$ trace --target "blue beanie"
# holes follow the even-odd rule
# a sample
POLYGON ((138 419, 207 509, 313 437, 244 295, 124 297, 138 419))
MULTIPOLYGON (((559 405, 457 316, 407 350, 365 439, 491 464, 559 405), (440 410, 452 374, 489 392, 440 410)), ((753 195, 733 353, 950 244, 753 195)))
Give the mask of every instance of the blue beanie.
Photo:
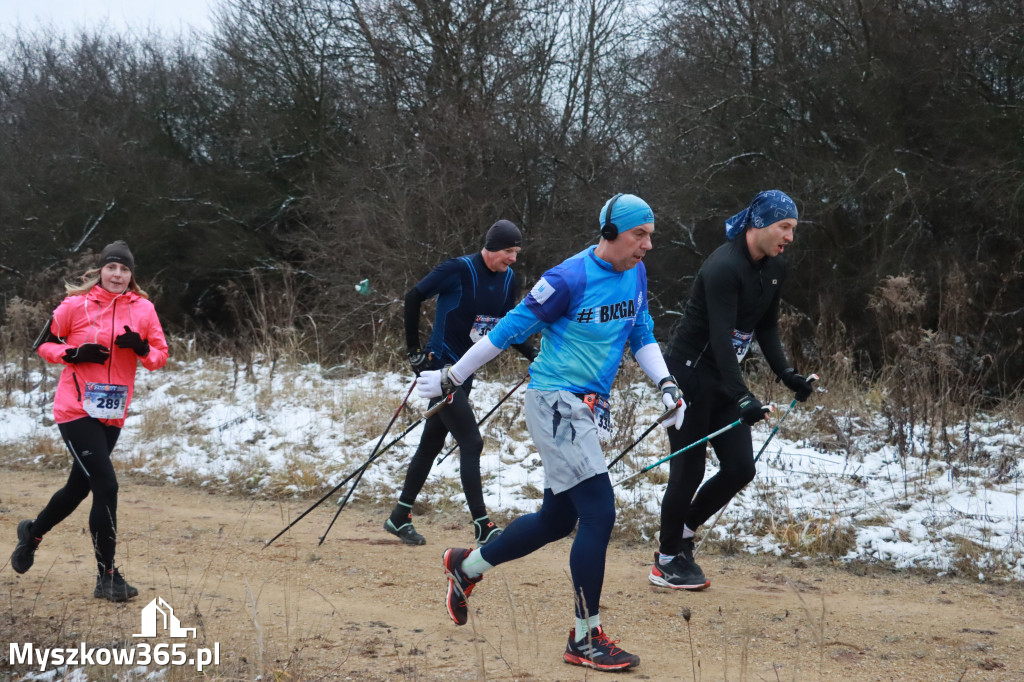
MULTIPOLYGON (((646 202, 633 194, 620 194, 616 200, 610 222, 616 226, 619 233, 627 231, 641 225, 654 222, 654 215, 652 210, 646 202)), ((605 218, 608 207, 614 198, 606 202, 599 214, 599 226, 603 227, 606 222, 605 218)))
POLYGON ((798 211, 794 201, 786 194, 779 190, 769 190, 758 193, 747 208, 726 220, 726 233, 727 239, 731 240, 743 232, 747 227, 762 228, 784 219, 798 219, 798 211))

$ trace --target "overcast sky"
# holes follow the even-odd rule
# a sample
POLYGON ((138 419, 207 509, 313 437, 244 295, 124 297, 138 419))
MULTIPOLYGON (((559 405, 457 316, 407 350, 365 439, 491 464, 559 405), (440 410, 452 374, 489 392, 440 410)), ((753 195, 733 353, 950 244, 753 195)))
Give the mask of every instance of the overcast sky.
POLYGON ((210 29, 211 8, 217 0, 0 0, 0 33, 10 35, 18 25, 24 30, 52 24, 62 30, 72 32, 81 28, 91 29, 105 27, 118 31, 128 28, 144 31, 150 27, 166 34, 175 34, 192 26, 205 32, 210 29))

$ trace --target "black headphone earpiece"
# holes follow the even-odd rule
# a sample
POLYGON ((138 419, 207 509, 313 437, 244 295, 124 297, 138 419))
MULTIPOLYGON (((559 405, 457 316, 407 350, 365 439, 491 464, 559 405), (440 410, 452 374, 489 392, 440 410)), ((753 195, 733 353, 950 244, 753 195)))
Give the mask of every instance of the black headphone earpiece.
POLYGON ((617 238, 619 232, 617 227, 611 220, 611 218, 614 206, 618 198, 622 196, 622 192, 613 197, 609 204, 606 212, 605 219, 600 231, 601 237, 607 240, 613 240, 617 238))

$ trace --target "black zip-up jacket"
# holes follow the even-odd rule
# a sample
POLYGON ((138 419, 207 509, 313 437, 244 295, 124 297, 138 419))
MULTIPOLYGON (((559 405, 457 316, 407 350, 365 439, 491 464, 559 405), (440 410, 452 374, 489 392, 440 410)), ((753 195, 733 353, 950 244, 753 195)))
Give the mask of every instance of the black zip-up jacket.
POLYGON ((782 256, 766 257, 759 261, 753 261, 747 247, 745 235, 741 234, 735 239, 720 246, 705 260, 696 277, 682 317, 673 329, 667 355, 691 366, 705 365, 717 369, 728 394, 739 400, 749 391, 743 379, 733 342, 734 332, 753 334, 772 370, 780 377, 789 366, 779 338, 777 326, 780 292, 786 273, 786 263, 782 256))

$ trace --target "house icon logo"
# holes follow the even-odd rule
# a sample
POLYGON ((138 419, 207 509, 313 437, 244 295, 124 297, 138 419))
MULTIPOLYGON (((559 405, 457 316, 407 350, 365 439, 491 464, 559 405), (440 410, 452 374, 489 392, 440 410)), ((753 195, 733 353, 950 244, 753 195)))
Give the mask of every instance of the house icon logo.
POLYGON ((191 633, 192 638, 196 638, 197 628, 182 628, 179 620, 173 613, 173 609, 162 597, 157 597, 142 609, 141 618, 141 633, 133 634, 133 637, 156 637, 159 625, 162 621, 162 628, 170 638, 180 638, 187 637, 191 633))

